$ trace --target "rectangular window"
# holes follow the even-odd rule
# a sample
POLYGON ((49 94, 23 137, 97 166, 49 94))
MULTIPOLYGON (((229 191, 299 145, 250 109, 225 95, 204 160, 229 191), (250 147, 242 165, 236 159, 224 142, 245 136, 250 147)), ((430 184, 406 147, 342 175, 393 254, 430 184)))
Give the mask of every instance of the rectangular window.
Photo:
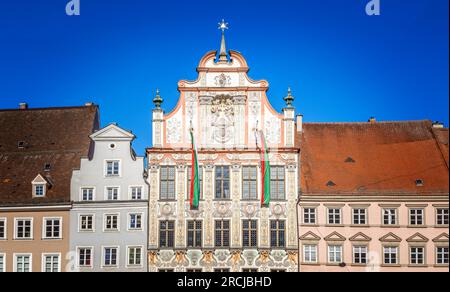
POLYGON ((105 231, 118 231, 118 215, 116 214, 114 215, 105 215, 105 231))
POLYGON ((280 248, 285 247, 285 232, 286 234, 285 227, 285 221, 283 220, 271 220, 270 225, 271 246, 273 248, 280 248))
POLYGON ((132 230, 141 230, 142 228, 142 214, 130 214, 129 217, 129 229, 132 230))
POLYGON ((44 238, 49 239, 57 239, 61 238, 61 219, 57 218, 44 218, 44 223, 45 233, 44 238))
POLYGON ((383 224, 386 225, 397 225, 397 209, 393 209, 391 208, 389 209, 383 209, 383 224))
POLYGON ((341 224, 341 209, 337 208, 329 208, 328 211, 328 224, 337 225, 341 224))
POLYGON ((119 198, 119 188, 117 187, 107 187, 106 191, 107 193, 107 200, 110 201, 117 201, 119 198))
POLYGON ((202 269, 187 269, 186 272, 189 273, 202 273, 203 272, 202 269))
POLYGON ((271 167, 271 199, 274 200, 285 200, 285 167, 279 166, 273 166, 275 167, 271 167))
POLYGON ((367 264, 367 258, 368 250, 367 246, 354 246, 353 249, 353 263, 356 264, 363 265, 367 264))
POLYGON ((317 263, 317 245, 304 245, 303 248, 303 261, 306 263, 317 263))
POLYGON ((92 188, 84 188, 81 190, 82 196, 81 200, 84 201, 93 201, 94 199, 94 189, 92 188))
POLYGON ((175 222, 173 221, 161 221, 160 224, 160 248, 173 248, 174 246, 174 242, 175 222))
POLYGON ((229 247, 230 245, 230 221, 228 220, 216 220, 215 223, 215 246, 218 247, 229 247))
POLYGON ((398 264, 398 247, 384 247, 384 264, 389 265, 394 265, 398 264))
POLYGON ((218 268, 213 270, 215 271, 213 272, 218 273, 229 273, 230 271, 230 269, 224 268, 218 268))
POLYGON ((142 187, 131 187, 131 200, 142 200, 142 187))
POLYGON ((410 247, 410 264, 413 265, 423 265, 425 261, 425 251, 424 247, 410 247))
POLYGON ((243 195, 243 199, 246 200, 257 200, 258 196, 257 181, 257 167, 247 166, 242 168, 242 179, 243 195))
POLYGON ((258 224, 257 220, 243 220, 243 246, 248 248, 257 247, 258 241, 258 224))
POLYGON ((367 209, 359 208, 355 208, 357 209, 353 209, 353 224, 356 225, 366 225, 367 223, 367 209))
POLYGON ((41 197, 45 196, 45 185, 43 184, 36 184, 38 185, 34 185, 34 196, 37 197, 41 197))
POLYGON ((107 247, 105 248, 104 249, 104 262, 103 260, 104 267, 114 267, 118 265, 118 248, 116 247, 107 247))
POLYGON ((158 272, 163 273, 171 273, 175 271, 172 269, 159 269, 158 272))
POLYGON ((230 199, 230 168, 226 166, 217 166, 215 172, 215 199, 230 199))
POLYGON ((436 250, 436 264, 439 265, 448 265, 449 263, 449 247, 437 247, 436 250))
POLYGON ((202 221, 188 221, 187 224, 187 243, 188 247, 195 247, 199 248, 202 247, 202 221))
MULTIPOLYGON (((190 190, 191 184, 192 168, 190 165, 187 169, 187 198, 190 199, 190 190)), ((199 170, 198 168, 199 174, 198 172, 199 180, 200 194, 200 198, 204 198, 202 197, 203 193, 203 168, 199 166, 199 170)))
POLYGON ((6 272, 5 263, 5 256, 4 254, 0 254, 0 273, 6 272))
POLYGON ((93 256, 92 248, 79 248, 78 251, 78 255, 79 267, 92 267, 92 254, 93 256))
POLYGON ((242 269, 242 272, 245 273, 257 273, 258 271, 258 269, 242 269))
POLYGON ((107 161, 106 164, 106 176, 119 176, 120 174, 120 161, 107 161))
POLYGON ((338 245, 331 245, 329 246, 328 247, 328 259, 329 263, 336 264, 338 264, 342 263, 342 246, 338 245))
POLYGON ((6 239, 6 221, 7 223, 6 219, 0 219, 0 240, 2 240, 6 239))
POLYGON ((32 272, 31 259, 31 255, 16 255, 15 258, 15 272, 24 273, 28 272, 32 272))
POLYGON ((16 219, 16 239, 32 239, 32 220, 30 219, 16 219))
POLYGON ((142 248, 140 247, 129 247, 128 250, 128 266, 141 266, 142 264, 142 248))
POLYGON ((160 199, 163 200, 174 200, 176 199, 175 192, 175 167, 161 167, 160 184, 160 199))
POLYGON ((303 211, 303 223, 306 224, 316 224, 316 209, 314 208, 304 208, 303 211))
POLYGON ((49 273, 54 273, 61 272, 60 269, 60 256, 58 255, 44 255, 43 258, 43 265, 44 263, 43 271, 49 273))
POLYGON ((80 218, 80 226, 79 230, 82 231, 93 231, 93 215, 81 215, 80 218))
POLYGON ((424 224, 424 209, 411 209, 409 210, 410 214, 410 225, 415 226, 419 226, 424 224))
POLYGON ((436 210, 437 220, 437 225, 441 226, 445 226, 449 225, 449 209, 447 208, 439 208, 437 209, 436 210))

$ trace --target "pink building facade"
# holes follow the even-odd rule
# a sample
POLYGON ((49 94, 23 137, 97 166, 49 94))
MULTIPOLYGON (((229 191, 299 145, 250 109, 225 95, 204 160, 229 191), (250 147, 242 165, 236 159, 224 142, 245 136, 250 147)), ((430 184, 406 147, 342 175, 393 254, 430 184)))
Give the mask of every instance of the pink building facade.
POLYGON ((449 185, 448 176, 448 130, 426 121, 390 123, 377 123, 373 120, 366 124, 305 124, 299 128, 297 142, 301 150, 301 193, 298 207, 299 227, 299 271, 304 272, 448 272, 449 245, 448 240, 449 185))

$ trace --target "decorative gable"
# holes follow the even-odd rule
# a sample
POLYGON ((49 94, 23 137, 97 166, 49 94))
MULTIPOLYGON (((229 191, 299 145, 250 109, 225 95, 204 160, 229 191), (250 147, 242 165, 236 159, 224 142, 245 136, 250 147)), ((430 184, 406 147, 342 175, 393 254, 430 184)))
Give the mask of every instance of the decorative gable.
POLYGON ((135 139, 135 135, 128 131, 119 127, 119 126, 115 124, 111 124, 106 127, 96 132, 90 136, 92 140, 97 141, 131 141, 135 139))
POLYGON ((334 232, 324 238, 327 241, 345 241, 346 239, 346 238, 337 232, 334 232))
POLYGON ((320 237, 312 232, 310 232, 312 231, 308 232, 302 236, 301 235, 300 240, 309 241, 317 241, 321 240, 321 237, 320 237))
POLYGON ((48 186, 50 186, 51 185, 48 180, 46 180, 41 174, 37 174, 39 175, 32 181, 32 193, 33 197, 38 197, 36 198, 45 197, 46 195, 48 186))
POLYGON ((448 244, 449 240, 449 235, 447 233, 443 233, 437 237, 433 239, 433 242, 447 242, 448 244))
POLYGON ((349 239, 351 241, 368 242, 372 240, 373 239, 363 233, 361 232, 360 232, 356 234, 349 239))
POLYGON ((48 183, 48 181, 40 174, 38 174, 38 175, 32 182, 33 185, 39 184, 43 184, 47 185, 48 183))
POLYGON ((389 233, 379 239, 382 242, 401 242, 402 240, 401 238, 396 235, 392 233, 389 233))
POLYGON ((413 235, 406 240, 408 242, 427 242, 430 240, 423 235, 419 233, 417 233, 413 235))

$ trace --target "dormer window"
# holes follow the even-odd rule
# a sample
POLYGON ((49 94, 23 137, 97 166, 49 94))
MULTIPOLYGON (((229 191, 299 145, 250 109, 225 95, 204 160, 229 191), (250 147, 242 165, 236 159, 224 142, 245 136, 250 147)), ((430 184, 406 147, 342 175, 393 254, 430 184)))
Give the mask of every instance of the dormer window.
POLYGON ((46 163, 44 166, 44 171, 48 171, 47 172, 51 170, 51 164, 50 163, 46 163))
POLYGON ((106 164, 106 176, 119 176, 120 174, 120 161, 115 160, 113 161, 107 161, 106 164))
POLYGON ((20 149, 24 149, 26 145, 25 141, 19 141, 18 144, 18 148, 20 149))
POLYGON ((48 182, 43 176, 39 174, 32 182, 32 193, 33 197, 41 198, 46 196, 47 188, 49 184, 48 182))
POLYGON ((46 186, 43 184, 35 184, 34 187, 34 196, 37 197, 43 197, 45 196, 46 186))

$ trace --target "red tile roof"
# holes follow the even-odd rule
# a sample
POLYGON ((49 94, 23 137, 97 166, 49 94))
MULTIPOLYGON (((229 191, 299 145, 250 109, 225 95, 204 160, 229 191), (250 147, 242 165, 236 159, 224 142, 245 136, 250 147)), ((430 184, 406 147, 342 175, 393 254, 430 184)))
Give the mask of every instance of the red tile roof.
POLYGON ((98 106, 87 106, 85 107, 57 108, 14 110, 0 110, 0 206, 55 204, 70 202, 70 182, 73 169, 79 168, 81 157, 87 157, 90 151, 91 143, 89 136, 93 131, 99 127, 98 112, 98 106), (32 199, 32 187, 31 182, 40 174, 51 183, 45 198, 37 199, 32 199), (47 163, 51 165, 50 172, 43 169, 47 163), (24 144, 24 149, 17 146, 21 140, 24 144))
POLYGON ((410 122, 352 123, 339 123, 335 124, 319 123, 305 123, 303 133, 296 135, 297 146, 301 148, 301 189, 303 194, 314 195, 350 195, 355 194, 372 195, 395 194, 449 194, 448 141, 448 129, 433 129, 431 121, 414 121, 410 122), (416 180, 423 180, 423 186, 416 186, 416 180))

